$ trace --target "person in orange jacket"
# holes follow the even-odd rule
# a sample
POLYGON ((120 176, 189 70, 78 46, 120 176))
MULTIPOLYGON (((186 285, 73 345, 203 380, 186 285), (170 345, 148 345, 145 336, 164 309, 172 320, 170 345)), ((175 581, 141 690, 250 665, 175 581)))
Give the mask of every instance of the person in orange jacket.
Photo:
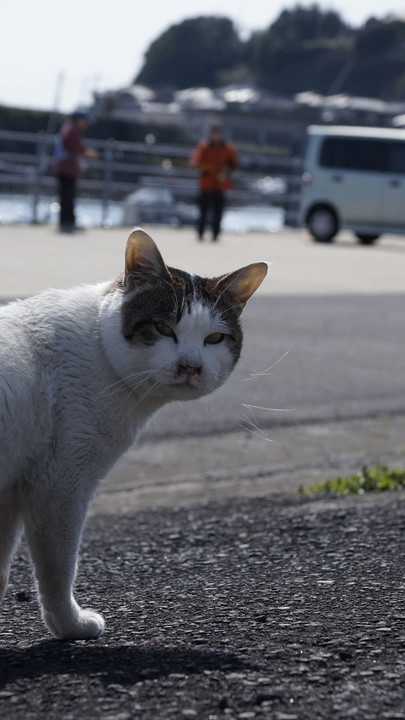
POLYGON ((221 124, 216 122, 210 126, 208 138, 201 141, 192 153, 190 160, 191 165, 198 168, 200 172, 199 181, 199 217, 197 225, 198 239, 202 240, 207 224, 211 225, 213 242, 217 240, 221 229, 221 223, 225 202, 225 192, 232 187, 232 173, 239 165, 237 154, 232 144, 223 139, 221 124))

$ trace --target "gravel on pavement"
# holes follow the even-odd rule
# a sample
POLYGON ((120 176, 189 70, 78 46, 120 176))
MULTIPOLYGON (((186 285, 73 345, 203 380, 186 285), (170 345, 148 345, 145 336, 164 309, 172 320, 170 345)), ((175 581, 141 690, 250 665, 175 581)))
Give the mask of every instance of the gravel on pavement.
POLYGON ((98 718, 108 720, 192 718, 217 719, 331 720, 405 718, 405 588, 403 546, 405 522, 405 494, 400 491, 338 499, 282 494, 259 498, 237 498, 185 507, 166 507, 122 514, 97 515, 88 519, 75 591, 80 602, 105 614, 106 635, 95 641, 63 642, 53 640, 41 623, 25 546, 19 549, 1 615, 0 646, 0 717, 20 720, 98 718))

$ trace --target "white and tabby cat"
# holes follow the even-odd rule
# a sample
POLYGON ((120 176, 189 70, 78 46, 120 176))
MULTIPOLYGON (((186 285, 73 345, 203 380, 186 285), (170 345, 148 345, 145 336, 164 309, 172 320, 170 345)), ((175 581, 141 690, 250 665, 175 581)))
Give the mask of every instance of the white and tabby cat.
POLYGON ((218 278, 204 279, 166 266, 154 241, 141 229, 132 231, 126 246, 124 275, 115 281, 62 291, 49 291, 24 301, 14 302, 0 309, 0 602, 6 589, 12 554, 23 526, 34 566, 44 622, 57 638, 91 638, 103 634, 104 619, 93 611, 80 609, 72 593, 82 526, 96 485, 133 441, 154 412, 169 401, 195 399, 218 388, 228 378, 240 355, 242 339, 239 317, 244 305, 266 276, 267 264, 257 263, 218 278))

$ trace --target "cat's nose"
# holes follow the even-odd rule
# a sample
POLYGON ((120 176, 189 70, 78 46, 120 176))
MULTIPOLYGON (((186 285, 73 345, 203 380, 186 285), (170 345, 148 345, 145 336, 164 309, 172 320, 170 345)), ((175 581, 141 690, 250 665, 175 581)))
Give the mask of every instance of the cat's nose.
POLYGON ((200 362, 185 361, 187 362, 180 362, 178 366, 178 375, 184 375, 190 377, 200 374, 202 368, 200 362))

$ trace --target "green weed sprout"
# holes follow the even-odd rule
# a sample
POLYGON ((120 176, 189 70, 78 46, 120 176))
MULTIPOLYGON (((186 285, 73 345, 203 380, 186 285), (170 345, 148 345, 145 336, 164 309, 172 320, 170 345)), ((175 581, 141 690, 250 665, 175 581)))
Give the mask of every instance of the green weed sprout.
POLYGON ((388 490, 397 490, 405 488, 405 470, 393 469, 384 464, 379 464, 371 468, 364 466, 360 472, 348 477, 339 477, 333 480, 329 479, 322 483, 316 483, 307 488, 300 486, 299 493, 304 494, 322 493, 342 495, 357 494, 361 494, 367 492, 380 492, 388 490))

